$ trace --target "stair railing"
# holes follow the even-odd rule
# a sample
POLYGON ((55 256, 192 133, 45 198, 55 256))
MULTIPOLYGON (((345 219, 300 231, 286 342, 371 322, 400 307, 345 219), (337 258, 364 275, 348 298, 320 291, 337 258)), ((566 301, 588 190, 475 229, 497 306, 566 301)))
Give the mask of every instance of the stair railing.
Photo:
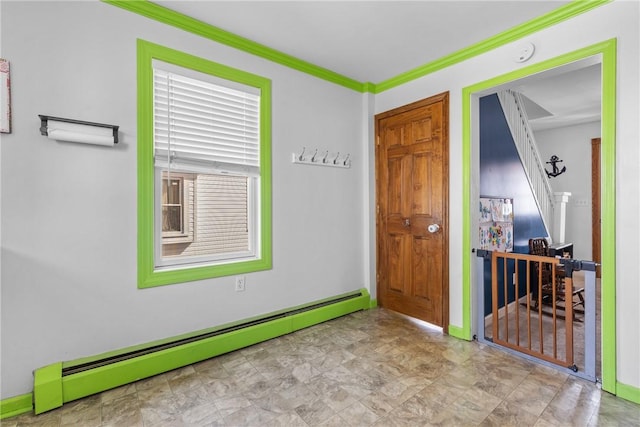
POLYGON ((511 90, 505 90, 497 93, 499 99, 518 152, 543 221, 549 236, 552 236, 552 229, 554 210, 554 197, 545 168, 538 151, 534 136, 529 123, 521 94, 511 90))

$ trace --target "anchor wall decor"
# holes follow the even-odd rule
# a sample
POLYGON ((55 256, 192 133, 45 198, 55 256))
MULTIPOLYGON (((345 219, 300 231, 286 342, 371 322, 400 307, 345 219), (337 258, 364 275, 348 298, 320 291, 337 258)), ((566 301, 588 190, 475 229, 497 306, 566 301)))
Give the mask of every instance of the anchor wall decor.
POLYGON ((559 159, 557 155, 552 155, 550 159, 551 160, 545 163, 550 164, 552 164, 552 173, 545 169, 545 173, 546 172, 548 177, 556 177, 566 171, 566 166, 563 166, 561 170, 559 168, 557 164, 561 162, 563 162, 563 160, 559 159))

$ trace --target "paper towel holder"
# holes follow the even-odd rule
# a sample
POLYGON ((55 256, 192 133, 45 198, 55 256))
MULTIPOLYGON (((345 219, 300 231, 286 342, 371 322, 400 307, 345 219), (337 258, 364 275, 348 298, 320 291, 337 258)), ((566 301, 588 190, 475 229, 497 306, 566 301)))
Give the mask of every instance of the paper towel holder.
POLYGON ((41 121, 40 131, 41 135, 48 136, 48 120, 63 122, 82 125, 89 126, 105 128, 111 128, 113 133, 114 144, 118 144, 118 132, 119 126, 117 125, 104 124, 100 123, 84 121, 72 119, 62 118, 45 115, 38 115, 41 121))

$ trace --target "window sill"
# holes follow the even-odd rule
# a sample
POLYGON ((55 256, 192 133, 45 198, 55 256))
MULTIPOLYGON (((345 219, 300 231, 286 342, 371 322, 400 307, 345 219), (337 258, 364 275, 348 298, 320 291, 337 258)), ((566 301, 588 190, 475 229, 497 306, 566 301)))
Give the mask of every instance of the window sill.
POLYGON ((163 237, 162 241, 162 245, 179 244, 188 243, 192 243, 194 240, 192 236, 172 236, 170 237, 163 237))

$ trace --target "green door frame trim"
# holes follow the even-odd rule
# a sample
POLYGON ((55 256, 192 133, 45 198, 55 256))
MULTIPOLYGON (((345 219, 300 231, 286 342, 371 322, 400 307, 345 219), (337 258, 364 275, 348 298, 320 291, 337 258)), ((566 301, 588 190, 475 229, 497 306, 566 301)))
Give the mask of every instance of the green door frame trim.
POLYGON ((476 93, 544 71, 597 55, 601 55, 602 73, 602 115, 601 119, 602 135, 602 172, 601 176, 602 196, 602 290, 601 304, 602 326, 602 385, 604 390, 616 394, 617 385, 616 378, 616 217, 616 92, 617 39, 611 39, 606 41, 472 85, 463 89, 462 99, 463 105, 463 139, 462 144, 463 202, 462 206, 463 222, 463 326, 453 330, 460 333, 455 336, 469 340, 471 336, 471 274, 472 262, 471 185, 471 153, 473 129, 472 124, 472 97, 479 98, 476 93))
POLYGON ((203 37, 211 40, 266 59, 296 70, 359 92, 377 94, 479 55, 543 29, 608 3, 614 0, 575 0, 554 10, 448 55, 378 83, 367 82, 363 83, 338 73, 297 58, 264 45, 234 34, 214 26, 146 0, 100 0, 106 3, 203 37))
POLYGON ((138 137, 137 145, 138 167, 138 288, 144 288, 252 272, 270 269, 272 265, 272 220, 271 183, 271 81, 263 77, 236 69, 159 45, 138 39, 137 45, 138 137), (153 134, 153 81, 152 62, 153 58, 159 60, 258 88, 261 92, 260 103, 260 205, 260 258, 251 260, 204 266, 161 270, 155 270, 154 253, 154 187, 153 134))

